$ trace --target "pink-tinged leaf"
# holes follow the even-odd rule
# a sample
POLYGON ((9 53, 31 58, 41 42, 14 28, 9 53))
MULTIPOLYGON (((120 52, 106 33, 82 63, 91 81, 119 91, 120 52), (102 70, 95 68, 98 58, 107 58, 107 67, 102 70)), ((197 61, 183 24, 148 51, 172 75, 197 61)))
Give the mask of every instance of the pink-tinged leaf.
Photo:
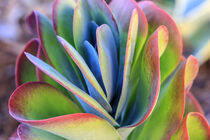
POLYGON ((77 5, 75 9, 74 14, 73 29, 74 39, 75 45, 80 54, 83 56, 84 51, 83 53, 82 47, 85 40, 89 41, 91 40, 90 35, 91 37, 91 30, 89 27, 91 23, 91 21, 94 21, 97 25, 108 24, 111 29, 115 38, 115 41, 118 41, 118 30, 116 22, 114 16, 113 16, 111 11, 108 6, 104 0, 78 0, 77 5))
POLYGON ((197 59, 191 55, 189 57, 191 61, 189 64, 190 65, 187 65, 186 69, 185 82, 185 86, 186 90, 189 90, 190 89, 192 84, 198 73, 199 69, 199 63, 197 59))
POLYGON ((172 138, 171 140, 209 140, 210 138, 210 128, 208 123, 204 116, 202 114, 195 112, 190 112, 192 113, 188 113, 182 121, 182 122, 178 130, 172 138))
POLYGON ((160 8, 156 6, 153 2, 149 1, 141 1, 143 2, 139 2, 140 7, 141 7, 145 14, 147 18, 149 27, 148 26, 149 35, 158 27, 161 25, 165 25, 167 27, 169 34, 168 46, 163 54, 160 59, 161 79, 162 83, 172 72, 177 66, 180 60, 182 53, 182 39, 178 29, 175 22, 173 20, 167 13, 160 8))
POLYGON ((39 40, 37 39, 33 39, 27 43, 24 49, 18 57, 16 63, 16 75, 15 73, 16 77, 15 76, 16 80, 16 85, 17 87, 24 83, 31 81, 37 81, 36 72, 34 65, 32 64, 31 63, 26 57, 24 53, 25 52, 32 53, 30 54, 36 55, 39 47, 40 47, 39 40))
POLYGON ((40 129, 29 126, 28 125, 20 124, 18 127, 18 134, 20 138, 20 140, 68 140, 66 139, 56 135, 40 129))
POLYGON ((25 120, 21 121, 28 125, 54 134, 55 135, 62 137, 66 139, 81 140, 85 139, 86 140, 121 140, 120 136, 115 128, 105 120, 104 120, 97 116, 92 114, 84 113, 76 113, 78 114, 73 114, 56 117, 48 119, 40 120, 25 120))
POLYGON ((134 130, 130 136, 130 137, 131 138, 127 140, 132 140, 151 139, 149 140, 169 139, 175 132, 178 128, 180 124, 183 117, 184 112, 185 100, 185 82, 187 70, 187 67, 193 63, 194 59, 193 57, 189 57, 189 58, 182 63, 181 63, 179 67, 169 79, 167 79, 166 83, 164 82, 161 87, 160 93, 156 106, 153 111, 149 118, 141 125, 134 129, 134 130), (154 127, 154 126, 158 126, 159 127, 154 127))
POLYGON ((117 78, 118 65, 117 56, 117 47, 115 42, 114 37, 111 30, 108 25, 104 24, 99 27, 98 27, 96 32, 97 46, 98 50, 100 67, 103 81, 106 90, 107 96, 107 100, 110 102, 112 99, 115 93, 117 78))
POLYGON ((98 92, 96 92, 96 94, 92 97, 95 99, 109 112, 113 111, 109 103, 106 98, 106 96, 103 90, 95 77, 89 68, 85 61, 82 57, 76 50, 74 47, 73 47, 66 41, 61 37, 58 36, 59 40, 65 49, 73 60, 77 65, 81 71, 85 76, 87 79, 98 92))
POLYGON ((120 81, 122 81, 125 56, 126 50, 127 38, 129 28, 130 20, 132 13, 133 10, 136 9, 138 13, 138 18, 139 22, 138 27, 138 32, 134 54, 134 59, 135 63, 138 62, 140 55, 142 49, 147 37, 148 29, 148 25, 146 17, 138 4, 135 0, 112 0, 110 4, 110 9, 111 7, 112 11, 116 18, 117 23, 119 30, 119 42, 120 46, 118 50, 120 55, 119 65, 120 69, 118 79, 120 81))
POLYGON ((123 122, 124 126, 136 126, 141 124, 148 118, 155 106, 158 99, 160 88, 160 52, 163 50, 160 48, 164 47, 160 41, 166 37, 167 39, 167 36, 160 36, 160 32, 161 33, 163 29, 167 30, 165 26, 160 26, 150 37, 147 42, 144 48, 143 49, 142 56, 140 60, 140 69, 132 69, 131 71, 129 84, 129 89, 128 100, 126 103, 126 107, 123 114, 123 122))
POLYGON ((76 6, 76 1, 74 0, 55 0, 53 6, 53 16, 52 14, 53 20, 53 24, 56 31, 58 35, 62 37, 66 40, 71 44, 74 45, 73 34, 73 21, 74 9, 76 6))
POLYGON ((108 121, 113 125, 115 126, 119 126, 119 125, 107 112, 96 100, 91 97, 86 93, 84 91, 77 87, 73 84, 67 79, 52 67, 36 57, 30 54, 26 53, 26 55, 31 62, 37 67, 52 78, 68 90, 75 95, 81 104, 84 110, 88 113, 92 113, 97 115, 108 121))
POLYGON ((123 84, 120 99, 117 108, 115 116, 115 119, 117 119, 120 115, 128 100, 128 99, 130 92, 130 87, 129 87, 131 66, 132 66, 134 52, 136 43, 138 27, 138 14, 136 9, 134 9, 132 15, 130 22, 130 25, 128 35, 126 51, 125 58, 124 69, 123 80, 123 84))
POLYGON ((57 39, 55 32, 53 29, 53 26, 50 20, 45 16, 38 12, 34 11, 27 17, 27 22, 29 26, 34 32, 37 30, 37 33, 40 40, 42 49, 46 57, 50 64, 66 77, 73 83, 79 87, 85 90, 84 86, 82 82, 83 78, 79 71, 73 67, 75 64, 71 61, 70 61, 68 57, 64 51, 62 47, 57 39))
POLYGON ((192 93, 187 93, 185 99, 185 115, 186 115, 191 112, 198 112, 204 115, 203 109, 202 108, 200 104, 197 100, 192 93))
POLYGON ((13 93, 10 98, 9 103, 9 111, 12 116, 16 119, 20 121, 23 120, 37 120, 50 118, 52 117, 81 112, 77 106, 68 98, 61 92, 54 87, 50 85, 45 83, 35 82, 30 82, 22 85, 17 88, 13 93))

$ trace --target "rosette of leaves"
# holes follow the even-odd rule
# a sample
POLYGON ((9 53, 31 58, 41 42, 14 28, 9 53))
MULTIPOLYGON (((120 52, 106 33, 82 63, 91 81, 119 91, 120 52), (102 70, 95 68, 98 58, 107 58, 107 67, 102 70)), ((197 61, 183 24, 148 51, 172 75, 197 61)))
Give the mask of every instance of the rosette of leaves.
POLYGON ((31 30, 37 34, 37 38, 31 40, 17 59, 16 72, 16 80, 17 88, 9 99, 9 111, 12 116, 21 123, 18 128, 15 137, 22 140, 33 140, 37 139, 48 140, 59 139, 82 140, 115 140, 126 139, 131 140, 148 139, 152 140, 173 138, 178 139, 187 136, 191 137, 209 139, 209 126, 202 114, 202 110, 194 97, 188 92, 197 73, 198 69, 198 61, 192 56, 186 58, 182 57, 182 41, 178 30, 175 23, 168 14, 151 2, 147 1, 138 3, 133 0, 113 0, 109 5, 103 0, 55 0, 53 7, 53 14, 52 21, 37 11, 33 11, 28 17, 27 22, 31 30), (184 112, 188 115, 183 120, 184 112), (188 113, 192 111, 196 111, 198 113, 188 113), (185 109, 185 99, 186 101, 186 112, 185 109))
POLYGON ((170 14, 175 20, 178 25, 179 28, 184 39, 184 46, 186 50, 186 55, 192 54, 199 60, 199 64, 201 65, 207 61, 210 57, 210 15, 210 1, 208 0, 158 0, 160 1, 156 1, 160 6, 167 10, 170 14))

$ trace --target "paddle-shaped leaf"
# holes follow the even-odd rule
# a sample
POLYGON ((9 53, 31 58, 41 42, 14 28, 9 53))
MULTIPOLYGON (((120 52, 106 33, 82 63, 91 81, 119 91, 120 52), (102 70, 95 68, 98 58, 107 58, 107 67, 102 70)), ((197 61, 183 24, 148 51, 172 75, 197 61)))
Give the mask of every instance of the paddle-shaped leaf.
POLYGON ((193 62, 197 60, 192 56, 189 57, 189 58, 182 63, 181 63, 179 67, 176 71, 170 78, 171 79, 167 79, 166 83, 161 86, 160 95, 157 104, 149 118, 148 118, 146 122, 134 129, 134 130, 130 136, 129 135, 129 140, 135 140, 148 139, 152 140, 163 139, 169 139, 175 132, 177 130, 180 123, 182 119, 184 112, 185 90, 186 83, 185 82, 186 77, 186 73, 195 71, 198 64, 193 62), (194 64, 194 69, 190 69, 190 71, 188 71, 187 67, 192 64, 194 64), (156 125, 159 127, 154 127, 154 125, 156 125))
POLYGON ((79 108, 68 98, 64 96, 64 94, 55 88, 50 85, 44 83, 36 82, 31 82, 24 84, 17 88, 13 93, 9 101, 9 110, 11 115, 18 120, 22 121, 23 120, 31 120, 35 119, 35 120, 51 118, 52 117, 81 112, 79 108), (56 102, 58 103, 60 104, 56 104, 56 102))
POLYGON ((83 53, 82 47, 85 40, 91 42, 91 37, 90 39, 91 33, 91 28, 88 27, 91 25, 91 21, 94 21, 97 25, 108 24, 111 29, 116 41, 118 41, 118 30, 114 16, 113 16, 111 11, 108 6, 104 0, 78 0, 77 5, 74 12, 73 30, 75 45, 80 54, 83 56, 84 51, 83 53))
POLYGON ((122 83, 123 72, 125 56, 126 52, 126 47, 128 35, 129 26, 132 13, 134 9, 136 9, 138 13, 138 29, 137 33, 138 33, 136 41, 136 45, 134 53, 134 58, 135 64, 139 58, 140 54, 147 37, 148 27, 147 20, 145 15, 138 4, 135 0, 112 0, 110 4, 110 9, 111 7, 112 11, 116 18, 117 23, 119 30, 119 40, 120 46, 118 50, 120 58, 119 56, 119 73, 118 80, 122 83))
POLYGON ((134 126, 138 125, 142 123, 148 118, 156 104, 158 98, 160 87, 160 53, 163 52, 165 45, 161 42, 168 38, 167 32, 167 28, 164 26, 160 26, 150 37, 147 42, 143 50, 142 51, 142 56, 140 60, 140 69, 136 69, 135 65, 132 67, 130 77, 129 84, 129 90, 127 90, 131 93, 127 96, 129 97, 123 114, 123 121, 124 125, 134 126), (160 34, 164 31, 166 33, 162 34, 160 34))
POLYGON ((209 140, 210 138, 210 128, 207 121, 202 114, 196 112, 192 112, 188 114, 187 114, 185 118, 183 119, 181 124, 178 130, 174 136, 173 136, 171 140, 182 140, 180 139, 187 140, 209 140))
POLYGON ((59 40, 65 49, 71 57, 73 60, 77 65, 81 71, 85 76, 87 79, 97 91, 98 92, 93 92, 96 94, 93 94, 93 98, 97 100, 108 112, 111 112, 112 109, 106 98, 106 96, 102 88, 93 74, 89 68, 85 61, 82 57, 76 50, 74 47, 73 47, 66 41, 62 38, 58 36, 59 40))
POLYGON ((115 116, 115 119, 117 119, 120 115, 122 111, 123 108, 125 108, 126 103, 128 100, 130 90, 129 86, 130 78, 130 73, 133 60, 133 57, 136 43, 138 27, 138 14, 136 9, 134 10, 133 11, 132 16, 130 21, 130 25, 128 35, 126 51, 125 58, 123 80, 123 85, 120 99, 118 104, 117 109, 115 116))
POLYGON ((121 140, 120 136, 115 128, 110 124, 106 121, 92 114, 84 113, 76 113, 78 114, 73 114, 61 116, 43 120, 25 120, 24 123, 31 126, 35 127, 62 137, 69 140, 73 139, 74 140, 84 140, 82 139, 89 140, 108 140, 106 139, 113 140, 121 140))
POLYGON ((147 18, 149 27, 148 26, 149 31, 148 29, 149 36, 153 33, 156 28, 162 25, 164 25, 167 27, 169 34, 168 46, 163 54, 160 59, 160 64, 161 78, 161 82, 163 82, 174 70, 177 66, 180 60, 182 53, 182 39, 177 27, 175 23, 171 17, 164 11, 160 8, 156 6, 153 2, 149 1, 141 1, 143 2, 139 2, 139 4, 145 14, 147 18))
POLYGON ((104 24, 99 27, 98 27, 96 32, 97 44, 98 52, 99 56, 99 60, 102 77, 106 91, 107 95, 107 100, 110 102, 113 97, 115 93, 117 78, 118 63, 117 58, 117 47, 115 42, 114 37, 110 28, 105 24, 104 24))
POLYGON ((62 75, 57 71, 49 65, 45 63, 41 60, 30 54, 26 53, 26 55, 31 62, 37 67, 52 78, 68 90, 75 95, 81 104, 84 110, 88 113, 92 113, 97 115, 109 121, 112 125, 117 126, 119 126, 117 122, 112 118, 100 104, 86 93, 82 90, 77 87, 69 81, 62 75))
POLYGON ((32 53, 30 54, 36 55, 39 47, 40 47, 39 40, 37 39, 33 39, 27 43, 24 49, 18 57, 17 59, 16 66, 16 85, 17 87, 24 83, 32 81, 37 81, 36 72, 34 65, 30 63, 30 62, 26 57, 24 53, 25 52, 32 53))
POLYGON ((70 62, 64 51, 62 47, 57 39, 56 35, 53 29, 53 26, 50 20, 45 16, 35 11, 33 11, 27 18, 28 23, 30 28, 35 31, 36 30, 41 43, 41 46, 45 56, 46 56, 50 64, 54 67, 61 73, 66 77, 73 83, 82 89, 84 89, 84 87, 82 81, 82 75, 78 75, 79 72, 77 72, 73 65, 74 65, 71 60, 70 62))
POLYGON ((71 44, 74 45, 73 34, 73 21, 74 9, 76 6, 76 0, 55 0, 53 6, 53 16, 52 14, 53 20, 53 24, 55 29, 57 33, 71 44))
POLYGON ((56 135, 40 129, 32 127, 22 124, 21 123, 18 127, 17 133, 18 133, 20 139, 23 140, 68 140, 66 139, 56 135))

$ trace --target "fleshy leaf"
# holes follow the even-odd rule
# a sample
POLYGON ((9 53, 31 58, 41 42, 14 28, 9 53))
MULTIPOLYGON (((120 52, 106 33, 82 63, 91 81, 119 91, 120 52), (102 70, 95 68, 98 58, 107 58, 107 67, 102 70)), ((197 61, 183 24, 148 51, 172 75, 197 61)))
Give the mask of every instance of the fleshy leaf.
MULTIPOLYGON (((169 79, 163 83, 161 87, 160 94, 157 104, 152 113, 145 123, 144 123, 136 128, 134 130, 130 136, 129 135, 129 140, 134 140, 148 139, 152 140, 163 139, 169 139, 175 132, 177 130, 180 123, 182 119, 184 113, 185 91, 185 80, 187 71, 187 67, 193 63, 194 59, 194 57, 189 57, 189 58, 182 63, 181 63, 179 67, 173 75, 171 75, 169 79), (154 126, 158 126, 159 127, 154 127, 154 126)), ((191 71, 195 70, 197 69, 193 69, 191 71)))
POLYGON ((84 59, 92 72, 98 81, 99 83, 102 87, 103 89, 103 82, 102 80, 100 66, 99 61, 99 57, 96 50, 95 49, 88 41, 85 41, 84 44, 83 48, 85 52, 84 57, 84 59))
POLYGON ((124 107, 125 109, 125 104, 128 100, 129 93, 130 89, 129 87, 130 75, 131 67, 132 65, 134 52, 136 43, 138 27, 138 14, 136 9, 134 9, 132 15, 130 22, 130 25, 128 35, 126 51, 125 58, 123 79, 123 83, 122 90, 119 102, 117 108, 116 114, 115 115, 115 119, 117 119, 120 115, 123 109, 124 107))
POLYGON ((45 56, 46 56, 50 64, 54 67, 61 73, 66 77, 73 83, 79 87, 83 89, 84 89, 84 87, 82 81, 82 75, 79 75, 79 71, 78 73, 76 69, 74 69, 74 63, 68 59, 68 58, 62 47, 57 39, 56 35, 53 29, 53 26, 50 20, 45 16, 35 11, 34 11, 27 17, 27 21, 30 28, 35 31, 36 30, 41 43, 41 46, 45 56))
POLYGON ((185 115, 191 112, 198 112, 202 114, 204 114, 204 113, 201 106, 197 100, 192 93, 187 93, 185 99, 185 115))
POLYGON ((134 59, 135 63, 139 61, 138 60, 140 56, 141 51, 146 40, 148 30, 148 26, 146 17, 140 7, 136 1, 132 0, 112 0, 110 4, 110 9, 111 7, 112 11, 116 18, 117 23, 119 30, 119 42, 120 46, 118 50, 120 56, 119 65, 120 69, 119 67, 118 82, 119 86, 123 80, 122 78, 123 76, 123 72, 126 49, 127 38, 129 28, 130 20, 132 13, 133 9, 136 9, 138 13, 138 18, 139 22, 138 27, 138 32, 135 50, 134 53, 134 59))
POLYGON ((18 120, 22 120, 24 119, 31 120, 36 119, 36 120, 49 118, 52 117, 81 112, 77 106, 69 99, 63 95, 64 94, 52 86, 48 84, 37 82, 30 82, 22 85, 15 90, 11 96, 10 100, 9 101, 9 110, 11 115, 18 120))
POLYGON ((40 129, 32 127, 22 124, 21 123, 18 127, 18 134, 21 140, 68 140, 66 139, 56 135, 40 129))
POLYGON ((166 26, 168 30, 169 34, 169 38, 167 47, 160 59, 160 64, 161 78, 161 82, 162 82, 174 71, 178 64, 180 60, 182 53, 182 39, 178 29, 175 23, 171 17, 164 11, 160 8, 156 6, 153 2, 149 1, 141 1, 143 2, 139 2, 140 7, 141 7, 145 14, 148 20, 148 22, 149 28, 148 26, 149 35, 154 32, 155 29, 156 31, 156 28, 162 25, 166 26))
POLYGON ((115 128, 105 120, 104 120, 97 116, 92 114, 84 113, 76 113, 78 114, 73 114, 56 117, 48 119, 40 120, 24 120, 23 122, 28 125, 44 130, 64 138, 71 140, 71 139, 76 140, 83 140, 81 139, 90 140, 108 140, 106 139, 113 140, 121 140, 120 136, 115 128))
POLYGON ((53 16, 52 14, 53 20, 53 24, 55 29, 59 36, 63 37, 66 40, 71 44, 74 45, 73 34, 73 21, 74 9, 76 6, 76 1, 74 0, 55 0, 54 4, 53 5, 53 16))
POLYGON ((81 49, 85 40, 89 41, 90 43, 91 39, 90 36, 91 30, 89 27, 91 23, 91 21, 93 21, 99 26, 103 24, 108 24, 111 29, 115 38, 115 41, 118 41, 118 30, 114 16, 113 16, 111 11, 108 6, 104 0, 78 0, 77 5, 74 12, 74 17, 73 30, 75 45, 79 53, 83 56, 83 50, 81 49))
POLYGON ((39 47, 40 47, 39 40, 37 39, 33 39, 27 43, 24 49, 18 57, 17 59, 16 66, 16 85, 17 87, 24 83, 31 81, 37 81, 36 72, 34 65, 30 63, 30 62, 26 57, 24 53, 25 52, 32 53, 30 54, 36 55, 39 47))
MULTIPOLYGON (((37 68, 36 69, 37 79, 42 82, 45 82, 50 84, 51 85, 52 85, 57 88, 64 93, 66 93, 66 89, 61 86, 61 85, 56 82, 51 78, 47 75, 37 68)), ((48 64, 49 64, 49 63, 43 52, 41 47, 40 46, 37 53, 37 57, 48 64)))
POLYGON ((160 85, 160 53, 162 49, 165 46, 160 46, 163 45, 160 41, 161 40, 167 38, 167 36, 160 36, 160 31, 161 33, 164 28, 164 30, 168 30, 164 26, 160 26, 149 38, 145 46, 142 51, 142 56, 140 60, 140 69, 134 69, 138 67, 134 67, 131 71, 129 83, 129 92, 128 100, 126 103, 126 107, 123 114, 123 123, 124 125, 135 126, 139 125, 145 121, 148 118, 156 104, 159 95, 160 85))
POLYGON ((187 114, 184 119, 183 119, 181 124, 178 130, 172 138, 171 140, 182 140, 180 139, 187 140, 209 140, 210 138, 210 128, 207 121, 203 115, 199 113, 195 112, 190 112, 192 113, 187 114))
POLYGON ((117 78, 118 65, 117 58, 117 47, 115 42, 114 37, 110 28, 105 24, 104 24, 97 28, 97 29, 96 33, 98 53, 99 55, 99 60, 102 77, 106 91, 107 95, 107 100, 110 102, 113 97, 115 93, 117 78))
POLYGON ((81 71, 85 76, 87 79, 97 91, 98 92, 93 92, 96 94, 93 94, 93 98, 97 100, 108 112, 111 112, 112 109, 106 98, 106 96, 102 88, 93 74, 89 68, 85 61, 79 53, 66 41, 62 38, 58 36, 59 39, 61 43, 65 49, 71 57, 73 60, 77 65, 81 71))
POLYGON ((86 93, 82 90, 77 87, 69 81, 62 75, 52 67, 36 57, 30 54, 26 53, 26 55, 31 62, 37 67, 52 78, 68 90, 75 95, 81 104, 84 110, 88 113, 92 113, 97 115, 108 121, 113 125, 115 126, 119 126, 118 124, 106 111, 96 100, 91 97, 86 93))
POLYGON ((199 69, 199 67, 198 60, 194 57, 191 55, 188 57, 192 60, 191 61, 187 66, 186 68, 185 81, 185 87, 188 91, 190 87, 193 82, 193 81, 196 77, 198 73, 199 69))

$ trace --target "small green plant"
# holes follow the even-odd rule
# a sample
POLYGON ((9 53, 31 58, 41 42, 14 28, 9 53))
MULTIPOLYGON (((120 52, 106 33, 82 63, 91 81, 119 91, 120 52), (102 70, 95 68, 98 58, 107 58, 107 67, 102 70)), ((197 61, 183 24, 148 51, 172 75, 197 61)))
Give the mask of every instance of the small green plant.
POLYGON ((183 139, 197 139, 208 140, 210 137, 210 131, 209 126, 202 114, 202 110, 193 95, 188 93, 194 79, 198 71, 198 61, 192 55, 187 58, 182 57, 182 40, 175 23, 169 15, 150 1, 146 1, 138 3, 133 0, 112 0, 109 5, 103 0, 55 0, 53 7, 53 12, 52 23, 48 18, 34 10, 27 18, 27 22, 31 30, 37 34, 37 38, 31 40, 17 59, 16 72, 16 80, 17 88, 9 99, 9 111, 12 116, 21 123, 17 130, 17 139, 26 140, 54 140, 66 139, 75 140, 151 140, 174 139, 178 140, 183 139), (185 112, 185 118, 183 118, 185 112))

